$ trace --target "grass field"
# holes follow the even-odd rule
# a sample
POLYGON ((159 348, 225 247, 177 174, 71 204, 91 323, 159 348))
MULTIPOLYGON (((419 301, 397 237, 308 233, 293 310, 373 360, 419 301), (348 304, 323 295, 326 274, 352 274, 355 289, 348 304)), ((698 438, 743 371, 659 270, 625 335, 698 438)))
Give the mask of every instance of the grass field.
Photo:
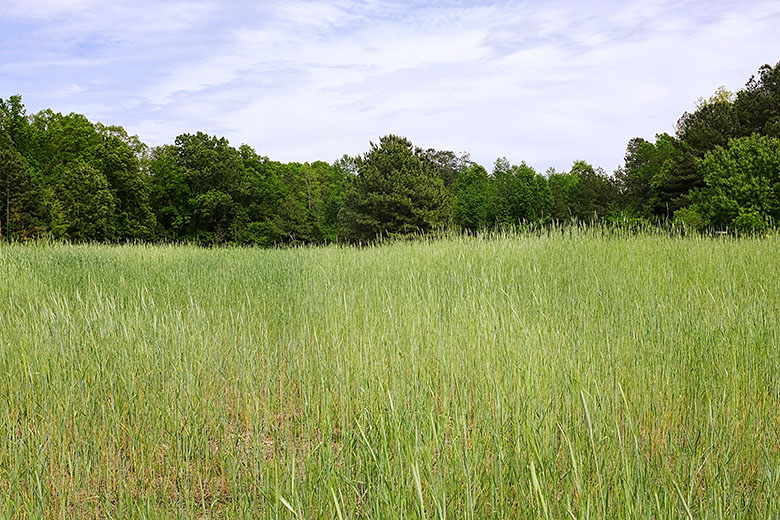
POLYGON ((284 250, 38 245, 0 245, 0 518, 773 518, 780 517, 780 239, 678 238, 649 235, 616 237, 586 233, 445 239, 355 249, 338 247, 284 250))

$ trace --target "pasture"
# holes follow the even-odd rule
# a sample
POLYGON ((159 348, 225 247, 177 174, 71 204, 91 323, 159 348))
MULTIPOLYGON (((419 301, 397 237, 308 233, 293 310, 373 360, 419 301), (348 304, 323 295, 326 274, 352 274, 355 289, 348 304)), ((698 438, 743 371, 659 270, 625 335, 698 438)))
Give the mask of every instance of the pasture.
POLYGON ((413 241, 357 249, 335 247, 280 250, 145 246, 0 245, 0 518, 680 518, 767 518, 780 516, 780 241, 777 237, 747 239, 604 235, 596 230, 583 232, 413 241))

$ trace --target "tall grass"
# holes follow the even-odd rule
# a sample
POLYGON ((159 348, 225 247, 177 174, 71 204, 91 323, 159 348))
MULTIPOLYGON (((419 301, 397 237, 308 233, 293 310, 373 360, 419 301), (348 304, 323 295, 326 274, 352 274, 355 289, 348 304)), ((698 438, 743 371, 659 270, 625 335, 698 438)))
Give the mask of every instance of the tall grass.
POLYGON ((0 518, 590 518, 780 518, 780 250, 777 238, 730 240, 576 232, 398 243, 360 249, 336 248, 280 250, 38 245, 0 246, 0 518))

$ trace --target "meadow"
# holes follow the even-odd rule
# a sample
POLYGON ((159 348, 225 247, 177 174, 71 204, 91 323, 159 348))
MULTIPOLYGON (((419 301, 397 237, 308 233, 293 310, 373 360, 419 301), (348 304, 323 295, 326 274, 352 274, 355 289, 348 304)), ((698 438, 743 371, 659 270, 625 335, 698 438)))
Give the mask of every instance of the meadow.
POLYGON ((432 239, 361 248, 331 247, 276 250, 174 246, 0 245, 0 518, 690 518, 780 518, 780 238, 669 237, 660 233, 612 235, 594 231, 432 239))

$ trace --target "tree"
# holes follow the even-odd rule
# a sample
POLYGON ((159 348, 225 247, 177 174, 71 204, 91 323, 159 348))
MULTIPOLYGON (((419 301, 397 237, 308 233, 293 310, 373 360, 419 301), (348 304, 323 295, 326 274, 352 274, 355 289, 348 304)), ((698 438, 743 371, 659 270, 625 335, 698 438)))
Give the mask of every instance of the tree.
POLYGON ((19 151, 28 148, 29 126, 21 96, 16 95, 6 100, 0 99, 0 202, 0 238, 30 238, 41 235, 43 231, 40 202, 41 196, 36 179, 28 163, 19 151))
POLYGON ((43 110, 32 116, 30 126, 30 152, 27 158, 33 166, 41 172, 47 182, 55 181, 55 176, 62 171, 64 167, 78 163, 83 164, 92 164, 95 150, 100 144, 102 140, 95 127, 85 116, 78 114, 65 115, 48 110, 43 110))
POLYGON ((389 135, 381 138, 379 144, 370 143, 370 150, 357 160, 358 174, 353 178, 347 194, 341 218, 347 237, 354 241, 372 240, 381 235, 395 236, 428 231, 447 222, 449 214, 449 202, 447 193, 434 165, 419 148, 414 148, 411 142, 403 137, 389 135))
POLYGON ((752 76, 744 89, 737 93, 734 103, 740 127, 740 136, 748 136, 754 133, 780 138, 780 61, 773 67, 766 65, 760 67, 757 77, 752 76))
POLYGON ((740 128, 737 111, 733 103, 734 95, 721 86, 709 100, 700 99, 697 105, 697 109, 692 113, 685 112, 676 125, 677 136, 678 140, 685 142, 690 152, 696 157, 701 157, 709 151, 718 146, 726 146, 729 139, 740 136, 740 128))
POLYGON ((568 172, 557 172, 553 167, 547 170, 547 180, 551 195, 551 202, 550 215, 553 220, 559 222, 567 222, 576 218, 579 211, 577 204, 577 196, 580 179, 578 176, 568 172))
POLYGON ((283 208, 283 200, 288 192, 281 175, 281 163, 270 161, 267 157, 258 155, 249 145, 242 145, 239 150, 246 175, 247 188, 246 197, 243 201, 241 214, 234 220, 233 229, 231 234, 237 242, 267 246, 284 242, 287 231, 283 216, 281 212, 283 208))
POLYGON ((242 205, 249 193, 250 185, 241 152, 230 146, 226 139, 199 132, 195 134, 183 134, 177 137, 174 145, 161 148, 153 151, 149 167, 151 186, 151 201, 160 223, 160 235, 165 238, 180 240, 192 240, 204 243, 220 243, 233 240, 232 234, 236 231, 236 221, 241 220, 245 211, 242 205))
POLYGON ((620 203, 623 210, 640 217, 669 217, 677 210, 686 207, 690 204, 690 193, 704 184, 696 166, 694 153, 686 143, 665 133, 657 135, 654 143, 638 138, 632 139, 628 144, 624 167, 617 171, 615 181, 619 191, 620 203))
POLYGON ((321 238, 321 224, 318 218, 318 213, 321 207, 321 198, 319 182, 314 171, 309 164, 293 163, 284 164, 276 163, 283 187, 281 203, 278 209, 281 219, 284 242, 314 242, 321 238))
POLYGON ((226 139, 198 132, 194 134, 184 134, 177 137, 175 143, 178 151, 177 162, 184 173, 191 197, 188 201, 191 213, 189 237, 204 243, 221 243, 230 239, 228 232, 239 210, 238 200, 242 198, 246 187, 243 163, 239 152, 230 146, 226 139))
POLYGON ((156 218, 156 228, 155 235, 159 238, 167 240, 184 240, 192 218, 192 211, 189 204, 191 192, 183 167, 179 164, 178 150, 175 146, 167 145, 152 150, 149 168, 150 203, 156 218))
POLYGON ((654 173, 657 168, 653 163, 655 145, 638 136, 629 141, 624 159, 624 165, 616 170, 615 176, 620 194, 620 204, 623 211, 633 216, 642 217, 648 217, 651 213, 651 200, 653 193, 651 184, 654 173))
POLYGON ((318 161, 311 166, 317 170, 320 182, 321 198, 322 198, 319 219, 321 228, 322 240, 326 242, 337 242, 339 238, 339 214, 345 204, 346 192, 350 179, 350 175, 336 163, 329 165, 318 161))
POLYGON ((497 187, 499 199, 498 218, 506 224, 518 224, 522 222, 536 222, 544 220, 549 216, 552 199, 547 180, 524 162, 519 166, 510 164, 506 158, 500 158, 494 163, 493 175, 497 187))
POLYGON ((666 134, 660 134, 656 142, 655 158, 654 163, 655 169, 651 182, 653 193, 651 204, 653 212, 658 217, 669 218, 679 209, 687 207, 691 204, 691 194, 703 185, 703 178, 696 165, 696 157, 687 144, 666 134))
POLYGON ((456 181, 460 173, 467 167, 473 164, 468 154, 466 153, 457 154, 451 151, 444 150, 428 149, 422 153, 434 166, 446 188, 451 189, 456 181))
POLYGON ((575 161, 570 173, 580 179, 576 184, 573 213, 575 217, 584 222, 604 218, 618 198, 618 188, 616 182, 606 174, 602 168, 596 168, 584 161, 575 161))
POLYGON ((116 235, 115 218, 115 202, 105 175, 90 165, 82 163, 76 163, 67 167, 57 176, 58 180, 57 184, 50 187, 51 193, 47 198, 50 211, 50 227, 55 237, 75 241, 112 241, 116 235))
POLYGON ((704 177, 697 161, 718 147, 727 148, 730 140, 755 134, 780 137, 780 62, 775 67, 763 66, 759 69, 758 76, 752 76, 744 89, 734 94, 721 87, 708 100, 700 99, 694 113, 685 112, 676 124, 676 138, 665 134, 658 135, 654 144, 637 138, 629 142, 625 165, 618 173, 623 208, 643 216, 653 215, 666 218, 691 205, 692 195, 704 186, 704 177))
POLYGON ((134 136, 130 137, 122 127, 115 126, 109 127, 99 124, 94 126, 101 139, 93 151, 93 165, 106 176, 115 203, 116 219, 116 238, 123 240, 140 240, 152 238, 156 224, 156 219, 151 207, 147 176, 142 174, 140 160, 146 153, 146 147, 134 136))
POLYGON ((2 197, 2 205, 0 209, 0 237, 20 239, 34 238, 43 234, 44 228, 43 219, 41 213, 41 193, 30 169, 23 158, 14 148, 0 148, 0 193, 2 197))
POLYGON ((453 189, 452 218, 454 225, 472 232, 488 228, 495 225, 499 207, 498 190, 494 180, 482 166, 472 164, 471 166, 464 168, 455 181, 453 189))
POLYGON ((754 231, 763 227, 769 220, 778 221, 780 217, 780 139, 753 134, 752 136, 731 140, 726 148, 718 147, 697 163, 704 176, 705 186, 695 195, 696 209, 707 225, 719 229, 730 228, 742 231, 754 231))
MULTIPOLYGON (((150 206, 147 178, 141 167, 141 161, 145 158, 146 148, 136 136, 129 136, 122 127, 93 124, 82 115, 76 114, 63 115, 46 109, 29 118, 23 134, 25 144, 20 150, 41 186, 45 187, 42 197, 47 214, 45 218, 55 235, 82 240, 123 240, 151 238, 155 225, 155 217, 150 206), (69 189, 81 190, 80 177, 91 178, 96 176, 107 181, 112 203, 98 206, 103 209, 111 207, 114 214, 105 217, 111 222, 96 227, 86 222, 63 222, 68 215, 81 218, 79 211, 62 207, 65 200, 78 200, 78 197, 63 191, 69 189), (100 236, 90 236, 90 229, 100 236)), ((94 186, 97 193, 100 189, 100 183, 94 186)))
POLYGON ((23 155, 25 151, 29 148, 29 123, 26 114, 26 110, 19 95, 15 95, 6 100, 0 99, 0 148, 11 148, 15 149, 23 155))

